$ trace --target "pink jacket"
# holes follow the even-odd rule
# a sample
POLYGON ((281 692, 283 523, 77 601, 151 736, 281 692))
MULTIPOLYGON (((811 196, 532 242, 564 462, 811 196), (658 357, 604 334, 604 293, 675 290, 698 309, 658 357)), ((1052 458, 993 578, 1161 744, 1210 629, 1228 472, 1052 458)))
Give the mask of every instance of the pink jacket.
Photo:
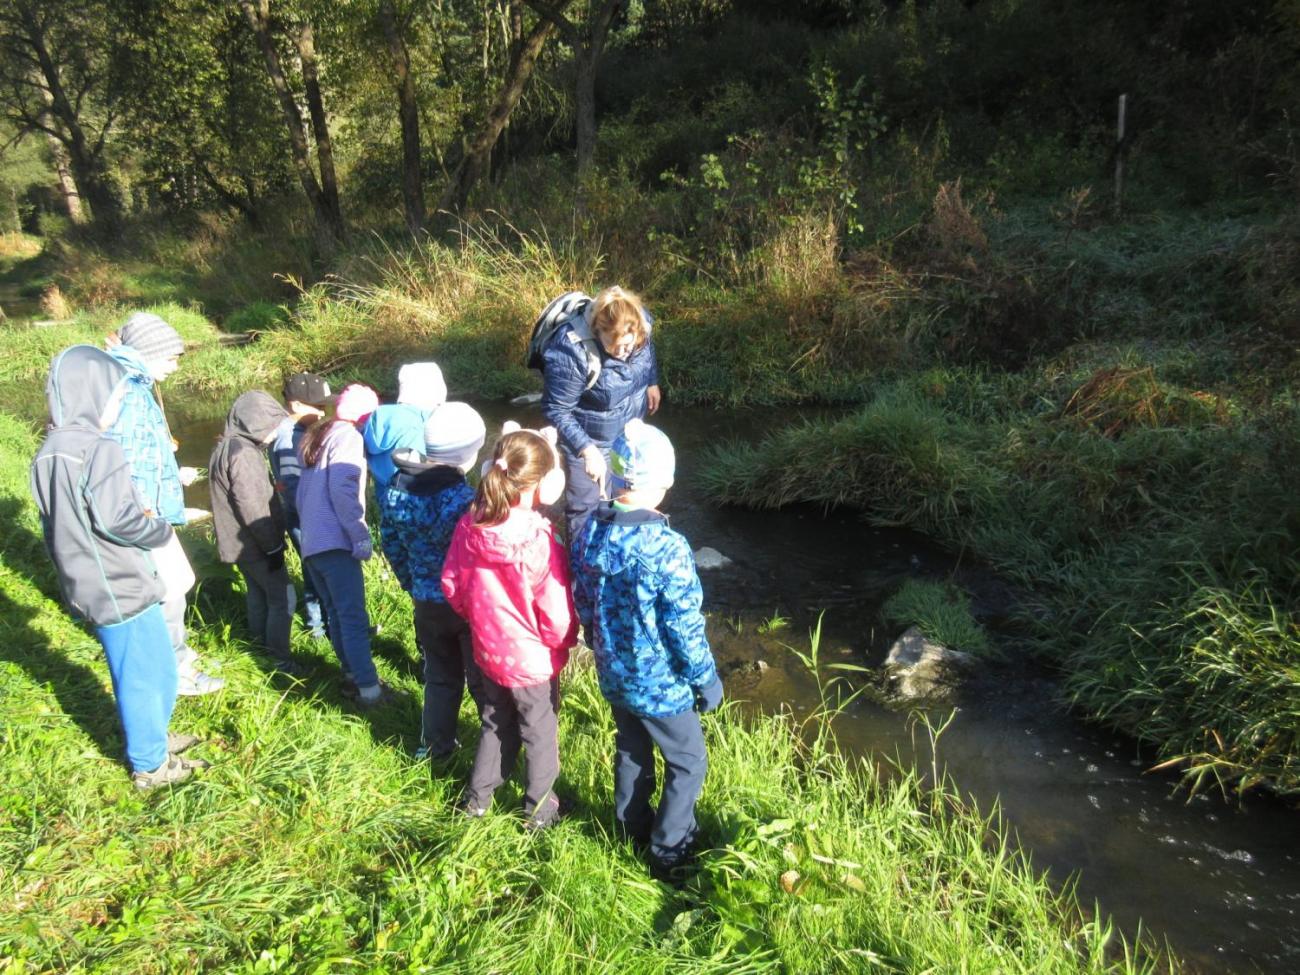
POLYGON ((440 584, 452 608, 470 624, 475 660, 488 677, 503 687, 525 687, 548 680, 562 669, 576 640, 578 623, 570 591, 570 575, 565 550, 555 538, 551 524, 535 511, 515 508, 501 525, 475 526, 468 512, 456 526, 444 565, 440 584))

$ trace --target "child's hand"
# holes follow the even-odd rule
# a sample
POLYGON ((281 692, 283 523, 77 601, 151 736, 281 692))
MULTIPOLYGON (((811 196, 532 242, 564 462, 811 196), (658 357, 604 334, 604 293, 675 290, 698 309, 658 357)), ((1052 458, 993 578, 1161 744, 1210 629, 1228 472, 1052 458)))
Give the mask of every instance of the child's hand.
POLYGON ((723 697, 723 687, 720 677, 705 687, 695 689, 695 709, 701 713, 707 713, 716 710, 722 701, 723 697))

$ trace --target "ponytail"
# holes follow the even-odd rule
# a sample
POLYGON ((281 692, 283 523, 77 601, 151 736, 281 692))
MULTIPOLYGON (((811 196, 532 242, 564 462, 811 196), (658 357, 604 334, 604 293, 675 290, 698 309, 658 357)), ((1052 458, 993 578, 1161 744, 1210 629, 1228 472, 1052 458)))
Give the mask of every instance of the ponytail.
POLYGON ((323 448, 323 443, 326 437, 336 424, 345 421, 321 419, 313 424, 304 434, 300 447, 301 457, 305 467, 314 467, 323 448))
POLYGON ((555 464, 551 445, 541 436, 533 431, 519 430, 504 435, 497 441, 491 462, 482 477, 471 507, 472 524, 490 526, 504 522, 522 493, 536 486, 555 464))

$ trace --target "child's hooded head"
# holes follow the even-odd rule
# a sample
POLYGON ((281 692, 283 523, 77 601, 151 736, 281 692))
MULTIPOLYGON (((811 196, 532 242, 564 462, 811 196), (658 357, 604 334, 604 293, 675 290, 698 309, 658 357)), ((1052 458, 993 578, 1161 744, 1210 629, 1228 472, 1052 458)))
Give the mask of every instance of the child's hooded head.
POLYGON ((610 461, 610 482, 616 492, 666 492, 674 484, 675 470, 675 453, 671 442, 663 432, 639 419, 634 418, 627 423, 623 431, 611 446, 610 461))
POLYGON ((417 362, 403 365, 398 372, 399 389, 396 403, 413 406, 427 413, 435 410, 446 402, 447 394, 446 384, 439 366, 432 362, 417 362))

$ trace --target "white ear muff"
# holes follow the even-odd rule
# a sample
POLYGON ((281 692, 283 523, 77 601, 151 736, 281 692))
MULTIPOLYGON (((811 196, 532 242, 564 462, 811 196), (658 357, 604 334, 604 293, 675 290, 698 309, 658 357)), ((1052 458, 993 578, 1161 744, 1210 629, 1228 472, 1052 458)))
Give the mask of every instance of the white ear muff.
POLYGON ((539 482, 537 495, 539 503, 544 506, 554 505, 564 494, 566 482, 565 475, 563 468, 557 464, 539 482))

